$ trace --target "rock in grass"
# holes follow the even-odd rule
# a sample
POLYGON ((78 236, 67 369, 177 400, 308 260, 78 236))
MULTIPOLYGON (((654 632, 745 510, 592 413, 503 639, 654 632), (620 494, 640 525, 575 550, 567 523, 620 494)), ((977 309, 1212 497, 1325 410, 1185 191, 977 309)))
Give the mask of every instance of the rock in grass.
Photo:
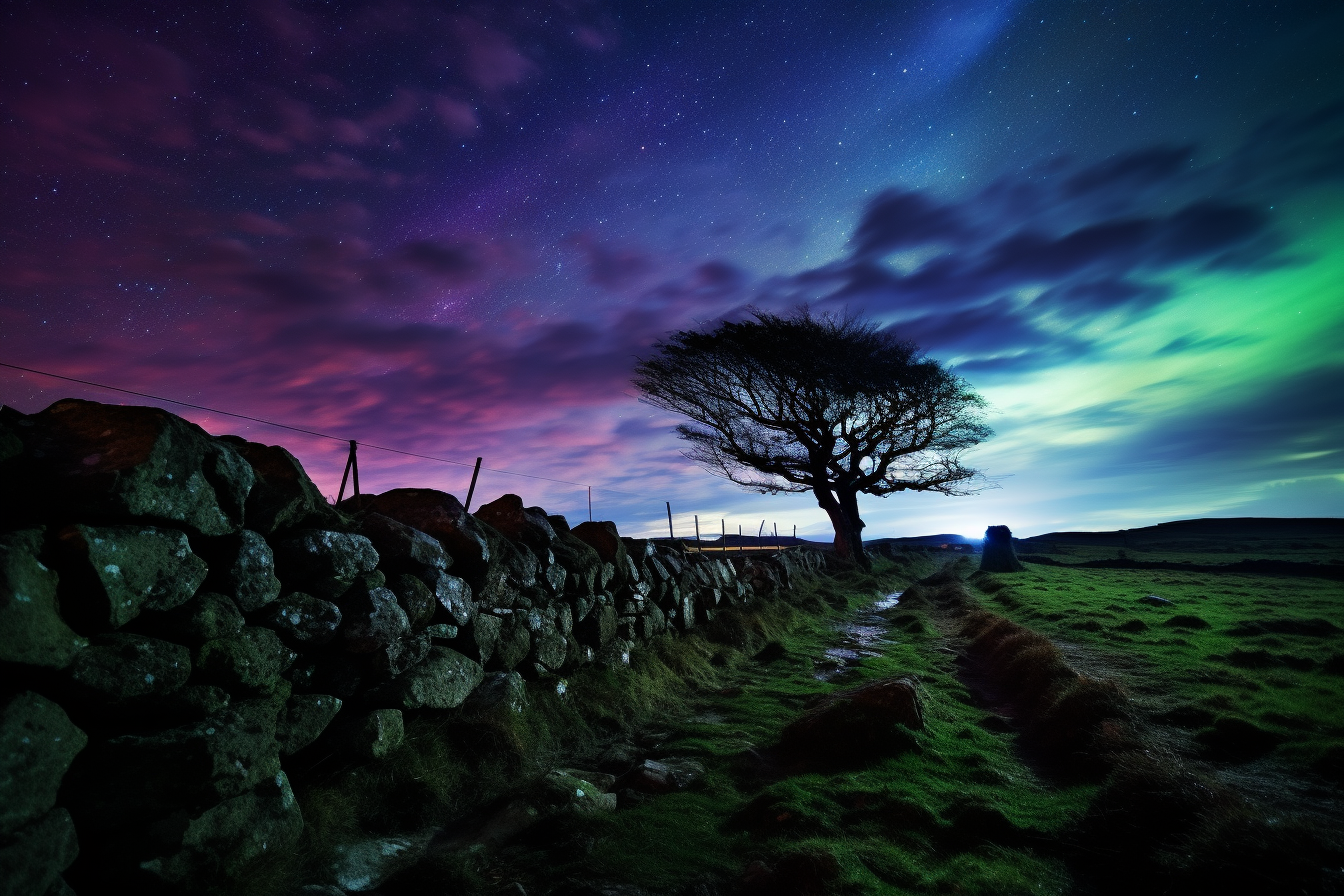
POLYGON ((463 711, 472 714, 489 712, 501 707, 511 713, 522 713, 529 705, 526 682, 518 672, 497 672, 486 674, 481 682, 472 692, 463 705, 463 711))
POLYGON ((206 563, 191 551, 185 533, 146 526, 121 526, 99 527, 75 524, 56 532, 62 614, 76 626, 102 630, 119 628, 145 610, 167 611, 186 603, 197 591, 207 575, 206 563))
POLYGON ((21 829, 0 846, 0 893, 4 896, 27 896, 45 893, 59 881, 59 876, 76 858, 79 850, 78 839, 70 814, 62 807, 50 811, 32 823, 21 829))
POLYGON ((1006 526, 989 526, 985 532, 980 570, 988 572, 1018 572, 1024 569, 1015 552, 1010 528, 1006 526))
POLYGON ((704 768, 698 761, 684 758, 666 758, 659 761, 645 760, 616 779, 612 787, 616 790, 632 790, 636 792, 658 794, 687 789, 703 776, 704 768))
POLYGON ((327 643, 334 638, 342 620, 341 609, 333 603, 302 592, 294 592, 275 602, 261 622, 281 634, 290 643, 302 646, 317 646, 327 643))
POLYGON ((282 755, 289 755, 315 742, 342 708, 343 702, 332 695, 314 694, 299 694, 290 697, 277 721, 277 741, 282 755))
POLYGON ((0 838, 40 817, 54 807, 61 782, 73 759, 87 744, 87 735, 73 724, 60 706, 34 692, 24 692, 10 699, 0 711, 0 838))
POLYGON ((8 533, 0 537, 0 661, 59 669, 67 666, 87 642, 67 625, 58 612, 57 592, 58 576, 38 559, 42 551, 44 530, 37 528, 8 533))
POLYGON ((109 708, 135 701, 168 695, 185 685, 191 671, 190 651, 187 647, 158 639, 130 633, 117 632, 94 637, 90 646, 77 657, 68 670, 68 677, 76 686, 80 695, 109 708))
POLYGON ((179 851, 169 856, 150 860, 140 865, 145 871, 169 883, 196 890, 220 877, 227 879, 237 878, 250 864, 267 855, 282 853, 296 843, 303 830, 302 816, 286 775, 280 772, 251 791, 218 803, 187 822, 179 851))
POLYGON ((385 757, 400 746, 404 739, 404 723, 401 711, 396 709, 380 709, 370 713, 346 731, 346 742, 352 753, 364 760, 377 760, 385 757))
POLYGON ((887 678, 831 694, 784 729, 776 752, 785 766, 815 769, 855 767, 911 749, 916 745, 911 732, 924 728, 922 701, 916 682, 909 678, 887 678))
POLYGON ((392 837, 363 840, 338 846, 335 850, 335 858, 329 870, 337 885, 333 890, 337 893, 370 891, 376 889, 397 871, 411 864, 422 855, 429 841, 429 835, 419 835, 413 839, 406 837, 392 837))
POLYGON ((1 486, 0 503, 22 508, 27 517, 44 520, 69 519, 178 525, 207 537, 236 533, 243 525, 244 505, 256 479, 250 465, 230 446, 183 419, 158 408, 110 405, 68 398, 24 419, 19 429, 25 445, 24 455, 11 461, 23 465, 22 475, 10 475, 1 486))
POLYGON ((596 815, 614 812, 617 808, 617 794, 605 792, 603 788, 566 770, 552 770, 543 781, 540 790, 540 801, 553 811, 566 812, 581 815, 596 815))
POLYGON ((389 696, 405 710, 426 709, 453 709, 463 704, 475 688, 481 684, 484 674, 480 665, 456 651, 443 647, 432 647, 425 659, 402 674, 390 684, 389 696))

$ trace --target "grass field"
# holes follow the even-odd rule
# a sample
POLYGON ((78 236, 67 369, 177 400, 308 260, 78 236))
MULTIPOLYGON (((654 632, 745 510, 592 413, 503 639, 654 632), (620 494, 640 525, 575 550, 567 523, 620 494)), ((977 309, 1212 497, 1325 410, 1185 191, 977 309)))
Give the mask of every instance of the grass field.
POLYGON ((620 773, 643 758, 697 761, 705 774, 687 790, 623 802, 617 813, 555 816, 494 847, 432 850, 378 889, 385 893, 580 894, 661 894, 982 893, 1332 893, 1344 886, 1340 772, 1344 741, 1344 586, 1338 581, 1160 570, 1078 569, 1030 564, 1020 574, 972 574, 976 562, 965 557, 877 614, 874 603, 934 573, 945 559, 914 552, 874 568, 811 581, 771 609, 724 614, 710 630, 663 641, 622 668, 588 670, 570 679, 565 694, 534 685, 530 710, 482 727, 413 721, 406 746, 384 764, 301 782, 298 794, 308 821, 307 864, 272 879, 314 880, 336 844, 356 838, 436 831, 439 842, 479 825, 556 766, 620 773), (922 731, 895 730, 884 755, 839 767, 783 768, 776 759, 781 732, 825 694, 897 676, 916 677, 924 711, 922 731))

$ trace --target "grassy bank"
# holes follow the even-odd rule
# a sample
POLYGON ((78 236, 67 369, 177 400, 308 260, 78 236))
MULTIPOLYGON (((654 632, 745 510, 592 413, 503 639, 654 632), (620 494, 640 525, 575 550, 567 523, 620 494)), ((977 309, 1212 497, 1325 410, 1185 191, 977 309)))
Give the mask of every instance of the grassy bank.
POLYGON ((309 827, 299 861, 278 862, 258 878, 271 893, 320 878, 339 845, 370 837, 433 834, 436 845, 378 889, 386 893, 466 893, 593 894, 595 884, 637 886, 651 893, 1120 893, 1128 886, 1210 893, 1273 860, 1311 893, 1333 833, 1328 822, 1304 839, 1302 819, 1282 805, 1313 791, 1327 816, 1339 793, 1322 777, 1338 766, 1344 681, 1338 673, 1340 584, 1314 580, 1032 566, 1024 573, 971 577, 967 560, 881 613, 887 630, 865 657, 834 678, 825 652, 852 636, 855 615, 938 568, 925 554, 805 582, 784 600, 752 612, 730 611, 691 635, 663 639, 624 666, 585 670, 563 682, 533 682, 526 711, 495 710, 475 717, 411 719, 406 744, 382 764, 334 769, 320 762, 295 784, 309 827), (830 769, 782 769, 770 760, 784 728, 828 693, 895 676, 917 678, 925 725, 875 762, 830 769), (1067 761, 1083 741, 1064 738, 1061 756, 1035 749, 1022 700, 976 680, 974 656, 999 643, 1018 643, 1060 687, 1040 694, 1106 694, 1105 711, 1133 721, 1099 765, 1067 761), (535 793, 549 770, 566 767, 618 775, 645 759, 697 762, 704 774, 683 791, 623 801, 619 812, 557 816, 491 846, 470 845, 472 835, 507 813, 517 794, 535 793), (1277 789, 1278 808, 1255 799, 1256 787, 1277 789), (1143 603, 1153 593, 1173 603, 1143 603))

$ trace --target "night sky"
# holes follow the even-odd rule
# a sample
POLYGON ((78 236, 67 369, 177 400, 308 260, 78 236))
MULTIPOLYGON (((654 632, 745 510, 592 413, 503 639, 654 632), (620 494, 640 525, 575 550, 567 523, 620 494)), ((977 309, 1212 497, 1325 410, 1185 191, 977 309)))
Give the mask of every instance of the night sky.
MULTIPOLYGON (((668 500, 680 529, 756 531, 762 518, 829 541, 830 525, 810 497, 748 495, 683 459, 671 416, 639 402, 629 380, 633 362, 669 331, 744 315, 746 306, 861 311, 951 364, 989 400, 995 436, 968 458, 999 486, 972 497, 913 495, 860 499, 869 537, 960 532, 1006 523, 1017 533, 1127 527, 1198 516, 1341 516, 1344 500, 1344 5, 1337 2, 1001 2, 432 4, 409 3, 7 4, 0 20, 0 360, 414 452, 594 486, 595 513, 630 534, 665 532, 668 500)), ((165 404, 209 430, 287 446, 334 496, 345 457, 343 444, 165 404)), ((465 496, 470 468, 362 449, 362 490, 425 485, 465 496)), ((475 503, 511 491, 576 521, 588 515, 584 487, 486 471, 475 503)), ((31 413, 66 395, 139 404, 146 401, 0 368, 0 401, 31 413)))

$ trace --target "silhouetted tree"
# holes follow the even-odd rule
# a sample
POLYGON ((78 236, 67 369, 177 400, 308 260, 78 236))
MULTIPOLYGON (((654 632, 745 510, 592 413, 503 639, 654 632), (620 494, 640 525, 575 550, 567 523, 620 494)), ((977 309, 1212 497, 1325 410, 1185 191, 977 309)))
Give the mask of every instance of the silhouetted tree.
POLYGON ((857 505, 858 493, 882 496, 901 491, 931 491, 955 495, 977 492, 982 476, 961 463, 960 454, 993 434, 980 418, 985 401, 962 379, 925 355, 916 345, 855 317, 815 316, 804 306, 785 317, 754 309, 752 321, 722 323, 711 331, 683 330, 655 344, 656 355, 638 362, 633 380, 647 402, 690 418, 676 430, 691 446, 685 456, 747 489, 764 493, 811 491, 834 525, 836 553, 869 566, 862 544, 863 523, 857 505))

